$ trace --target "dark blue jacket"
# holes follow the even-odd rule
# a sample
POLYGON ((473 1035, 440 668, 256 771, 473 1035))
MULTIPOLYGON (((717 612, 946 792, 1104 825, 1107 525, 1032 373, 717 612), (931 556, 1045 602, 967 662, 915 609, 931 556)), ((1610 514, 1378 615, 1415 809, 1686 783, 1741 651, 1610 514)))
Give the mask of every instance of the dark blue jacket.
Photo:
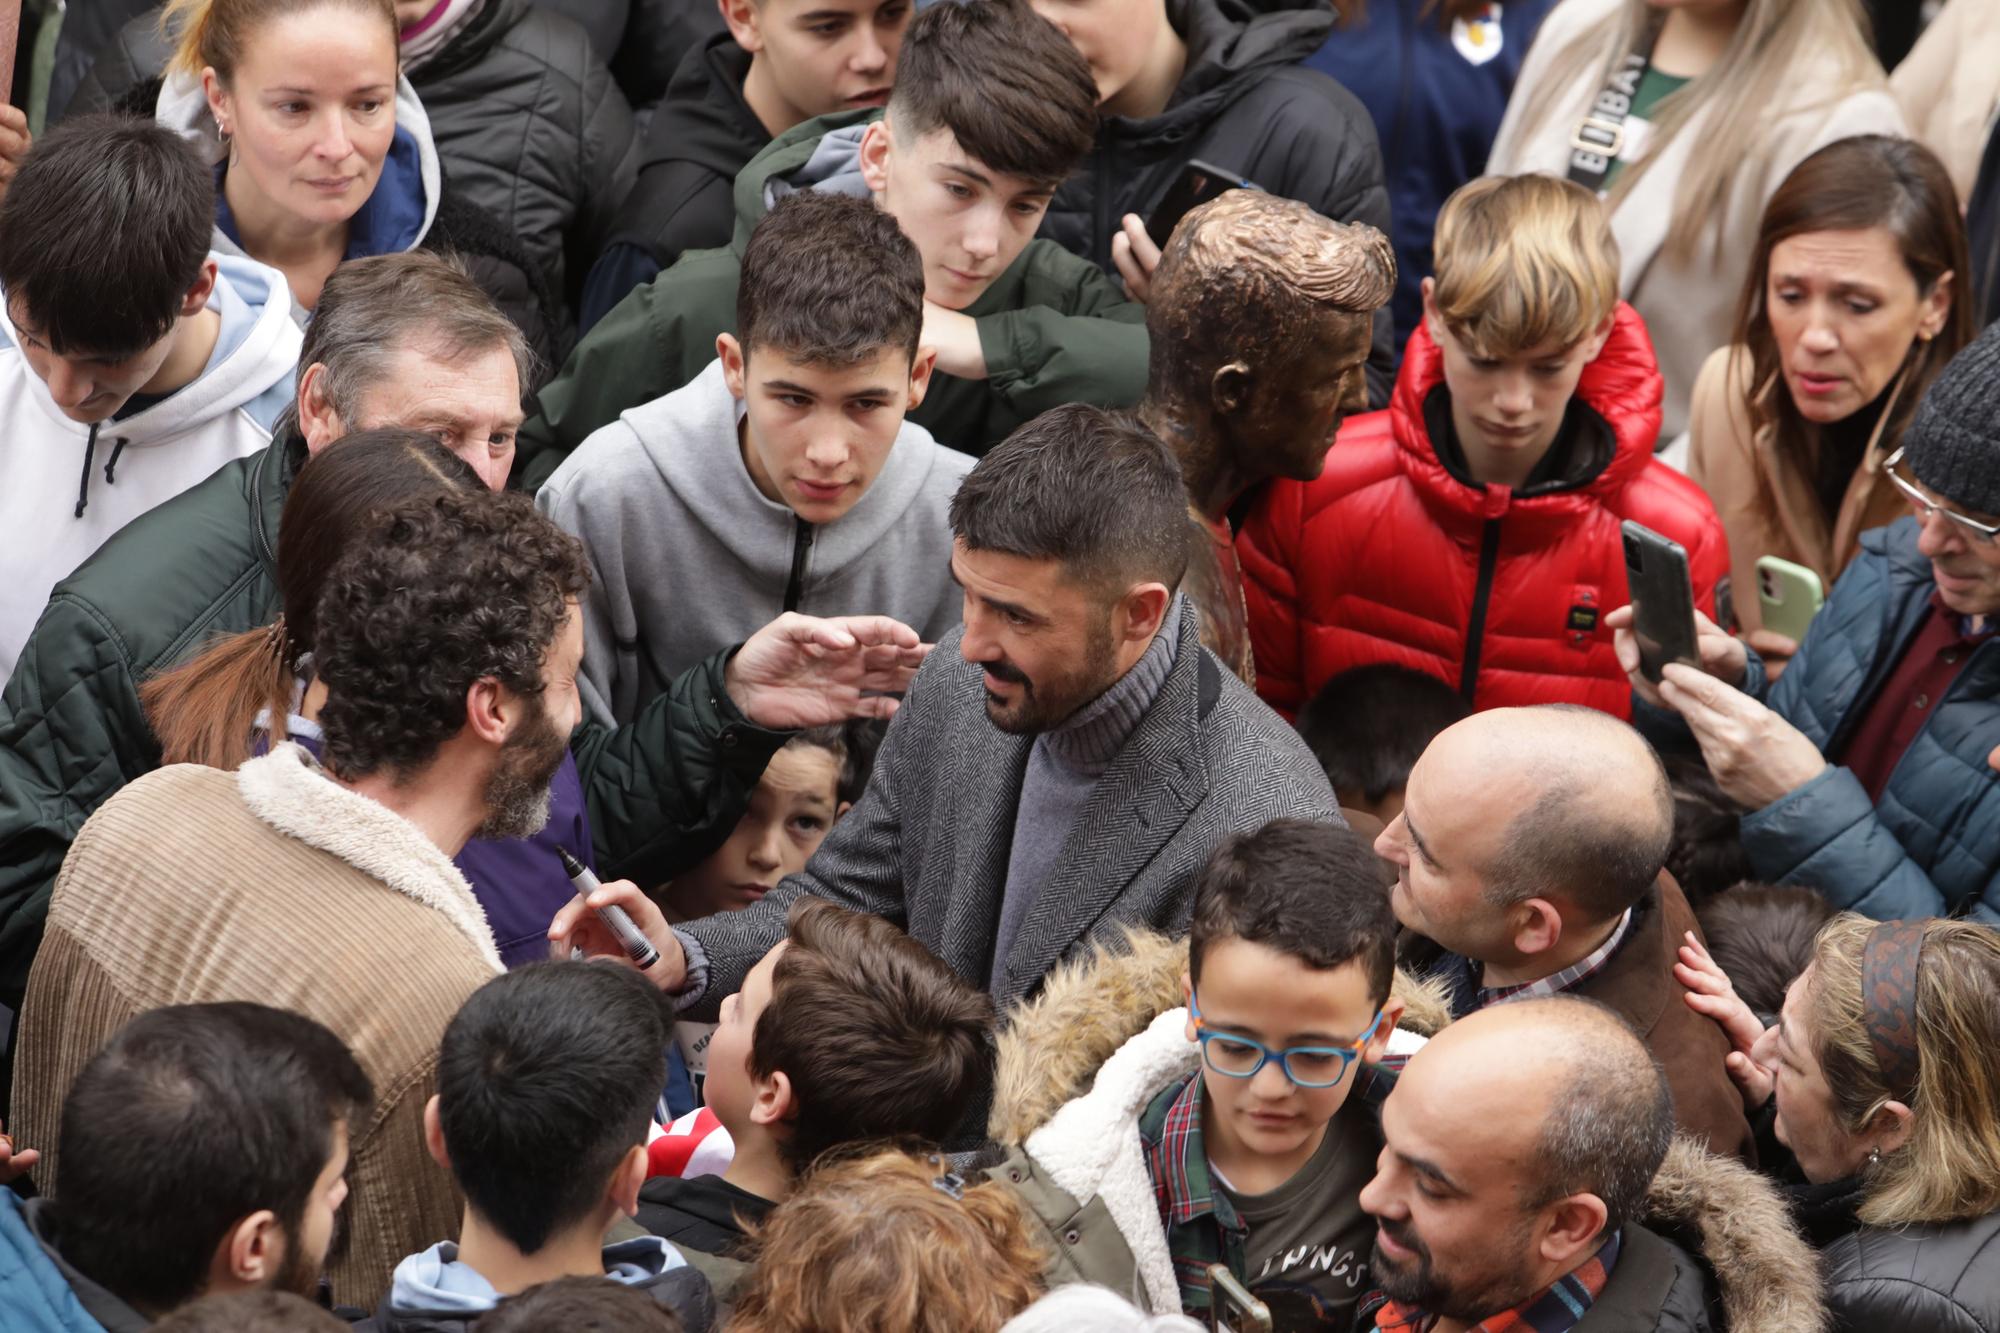
POLYGON ((1813 886, 1838 907, 1881 919, 1961 915, 1986 924, 2000 924, 2000 779, 1987 760, 2000 741, 2000 637, 1981 642, 1895 767, 1878 803, 1850 770, 1838 766, 1844 747, 1926 615, 1935 585, 1930 564, 1918 551, 1916 519, 1906 518, 1869 532, 1778 683, 1766 689, 1761 664, 1753 661, 1750 690, 1815 742, 1834 766, 1781 799, 1742 818, 1742 842, 1760 879, 1813 886))
POLYGON ((1555 0, 1513 0, 1489 4, 1480 20, 1441 27, 1434 19, 1420 17, 1427 0, 1372 0, 1363 18, 1350 27, 1335 27, 1322 46, 1301 63, 1331 76, 1363 103, 1375 125, 1385 168, 1399 283, 1392 303, 1397 357, 1421 317, 1420 281, 1433 272, 1431 245, 1436 214, 1448 194, 1482 173, 1529 43, 1555 0))

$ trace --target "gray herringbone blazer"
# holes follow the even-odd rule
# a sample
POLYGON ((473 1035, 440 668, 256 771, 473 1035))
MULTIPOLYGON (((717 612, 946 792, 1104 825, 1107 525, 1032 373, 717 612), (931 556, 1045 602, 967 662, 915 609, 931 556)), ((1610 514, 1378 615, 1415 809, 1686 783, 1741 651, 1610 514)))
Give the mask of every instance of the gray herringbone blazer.
MULTIPOLYGON (((1182 615, 1176 660, 1152 707, 1079 812, 1055 871, 1018 930, 995 1001, 1001 1008, 1030 996, 1058 961, 1094 941, 1117 941, 1122 925, 1184 933, 1197 872, 1223 838, 1284 816, 1342 823, 1335 797, 1319 765, 1297 734, 1199 644, 1194 614, 1182 615)), ((804 893, 893 919, 970 982, 986 987, 1010 855, 1015 811, 1033 737, 1002 734, 986 718, 980 669, 961 660, 957 629, 942 640, 918 673, 883 742, 868 787, 852 811, 835 826, 807 867, 748 910, 703 919, 683 928, 707 953, 708 982, 689 1016, 712 1019, 722 997, 739 989, 749 969, 783 936, 786 911, 804 893)))

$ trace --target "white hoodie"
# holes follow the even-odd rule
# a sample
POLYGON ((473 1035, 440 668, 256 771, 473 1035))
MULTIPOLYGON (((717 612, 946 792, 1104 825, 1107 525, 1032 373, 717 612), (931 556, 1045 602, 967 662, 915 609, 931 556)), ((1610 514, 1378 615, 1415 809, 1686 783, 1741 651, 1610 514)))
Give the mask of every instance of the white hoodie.
POLYGON ((291 399, 302 334, 292 320, 289 288, 279 272, 244 259, 214 254, 220 273, 208 306, 222 316, 217 344, 197 380, 130 417, 87 427, 65 418, 18 348, 19 340, 0 299, 0 461, 7 483, 0 487, 0 533, 7 552, 0 587, 0 686, 10 677, 21 650, 55 585, 127 522, 189 488, 231 461, 258 451, 271 441, 271 425, 291 399))

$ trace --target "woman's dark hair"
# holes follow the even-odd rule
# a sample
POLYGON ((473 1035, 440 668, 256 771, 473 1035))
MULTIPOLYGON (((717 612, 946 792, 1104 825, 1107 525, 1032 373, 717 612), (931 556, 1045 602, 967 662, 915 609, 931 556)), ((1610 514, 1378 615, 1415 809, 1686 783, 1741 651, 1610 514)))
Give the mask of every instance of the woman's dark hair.
POLYGON ((1781 360, 1767 311, 1768 272, 1773 251, 1782 241, 1808 233, 1885 228, 1892 234, 1921 296, 1927 296, 1947 272, 1956 286, 1948 319, 1935 338, 1914 340, 1906 361, 1905 380, 1879 436, 1893 450, 1934 377, 1977 333, 1965 226, 1948 171, 1931 150, 1914 140, 1867 134, 1839 140, 1813 153, 1796 166, 1766 204, 1737 316, 1734 341, 1748 350, 1751 368, 1749 409, 1754 427, 1775 426, 1776 445, 1786 466, 1810 478, 1816 462, 1808 453, 1806 424, 1781 381, 1781 360))
POLYGON ((281 515, 277 559, 281 615, 274 624, 222 639, 197 657, 142 684, 140 700, 162 748, 162 763, 196 763, 232 770, 251 755, 256 713, 269 708, 273 733, 279 735, 301 658, 314 650, 317 603, 329 571, 350 543, 390 504, 435 493, 484 489, 476 471, 429 435, 401 429, 383 429, 349 434, 307 461, 292 484, 281 515))

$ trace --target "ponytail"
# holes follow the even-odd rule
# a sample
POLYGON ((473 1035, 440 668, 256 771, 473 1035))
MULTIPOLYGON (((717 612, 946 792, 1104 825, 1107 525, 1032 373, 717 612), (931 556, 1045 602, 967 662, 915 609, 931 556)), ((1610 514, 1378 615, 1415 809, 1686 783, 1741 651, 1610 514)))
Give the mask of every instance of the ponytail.
POLYGON ((142 706, 162 748, 162 764, 191 763, 232 771, 251 756, 253 727, 259 710, 268 709, 275 738, 282 739, 283 719, 288 715, 293 684, 292 647, 282 614, 273 625, 240 633, 216 643, 194 659, 146 681, 138 690, 142 706))

